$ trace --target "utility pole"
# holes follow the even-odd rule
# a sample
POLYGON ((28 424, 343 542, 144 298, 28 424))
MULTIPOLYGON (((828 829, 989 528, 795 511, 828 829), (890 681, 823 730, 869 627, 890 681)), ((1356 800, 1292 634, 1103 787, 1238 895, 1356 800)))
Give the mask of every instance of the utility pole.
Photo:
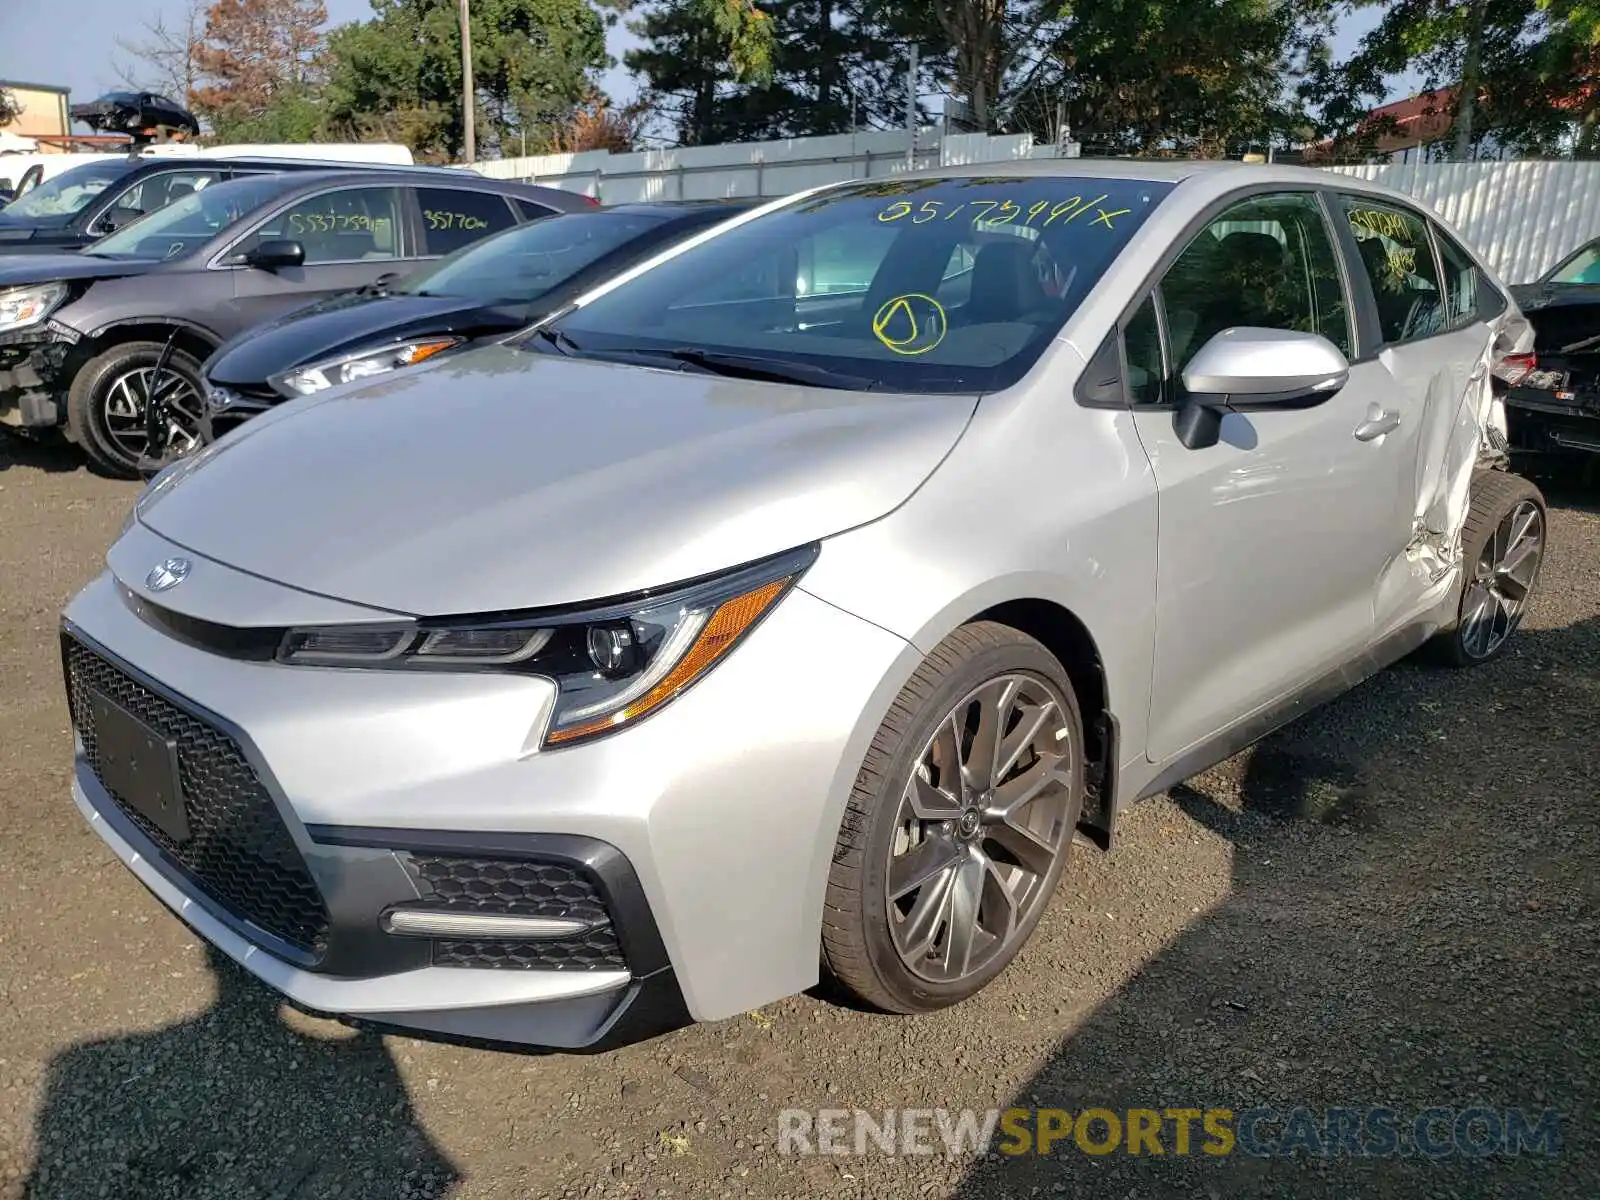
POLYGON ((907 78, 906 123, 908 138, 906 165, 908 171, 914 171, 916 166, 916 150, 919 52, 917 44, 910 45, 907 78))
POLYGON ((476 159, 475 128, 475 88, 473 79, 469 0, 459 0, 463 80, 462 93, 465 158, 467 164, 473 164, 476 159))

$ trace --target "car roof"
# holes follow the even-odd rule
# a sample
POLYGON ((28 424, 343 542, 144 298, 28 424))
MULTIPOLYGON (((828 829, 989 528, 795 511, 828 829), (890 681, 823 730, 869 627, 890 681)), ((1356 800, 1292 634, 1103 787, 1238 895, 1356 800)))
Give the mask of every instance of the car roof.
POLYGON ((608 205, 590 211, 651 215, 669 218, 701 213, 730 213, 748 210, 773 198, 735 197, 737 198, 630 202, 608 205))
MULTIPOLYGON (((282 174, 284 193, 347 183, 358 184, 371 182, 375 174, 382 175, 384 182, 433 186, 447 183, 473 190, 525 197, 547 203, 554 199, 569 196, 574 207, 589 207, 590 203, 585 196, 553 188, 507 180, 494 179, 474 173, 437 168, 379 165, 329 166, 323 165, 315 169, 293 170, 282 174)), ((227 180, 212 186, 223 187, 241 180, 227 180)), ((252 161, 240 159, 227 162, 252 161)))

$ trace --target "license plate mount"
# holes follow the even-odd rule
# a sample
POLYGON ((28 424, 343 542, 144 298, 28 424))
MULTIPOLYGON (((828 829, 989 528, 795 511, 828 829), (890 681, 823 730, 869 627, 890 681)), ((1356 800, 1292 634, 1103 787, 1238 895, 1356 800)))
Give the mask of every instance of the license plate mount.
POLYGON ((97 764, 103 785, 119 799, 155 825, 174 842, 182 845, 191 835, 182 790, 176 739, 168 738, 102 694, 89 693, 94 722, 97 764))

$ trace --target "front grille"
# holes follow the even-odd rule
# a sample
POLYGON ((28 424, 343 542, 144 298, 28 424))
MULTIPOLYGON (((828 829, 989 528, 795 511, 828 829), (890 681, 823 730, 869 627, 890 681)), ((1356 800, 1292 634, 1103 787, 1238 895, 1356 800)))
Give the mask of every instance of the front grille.
POLYGON ((434 965, 475 968, 565 970, 624 970, 627 964, 599 886, 581 867, 565 863, 419 854, 408 855, 407 865, 417 883, 423 907, 488 914, 576 919, 592 923, 589 931, 563 938, 506 941, 434 940, 434 965))
POLYGON ((179 844, 108 788, 120 812, 159 849, 163 858, 230 915, 256 926, 307 954, 320 957, 327 944, 330 915, 275 805, 235 741, 202 718, 170 702, 70 636, 63 639, 70 711, 90 765, 104 784, 97 752, 94 711, 86 693, 97 692, 177 744, 180 780, 191 837, 179 844))

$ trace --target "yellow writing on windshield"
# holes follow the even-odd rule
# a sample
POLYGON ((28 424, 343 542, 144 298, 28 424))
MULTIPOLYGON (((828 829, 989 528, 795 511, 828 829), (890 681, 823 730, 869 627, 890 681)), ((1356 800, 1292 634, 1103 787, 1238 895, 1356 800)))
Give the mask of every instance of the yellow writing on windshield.
POLYGON ((877 213, 876 219, 884 224, 904 220, 917 224, 952 220, 964 214, 976 226, 990 226, 1013 224, 1043 228, 1057 221, 1067 224, 1093 213, 1088 224, 1115 229, 1115 219, 1132 211, 1128 208, 1109 210, 1103 206, 1110 196, 1103 194, 1088 200, 1079 195, 1061 199, 1040 199, 1027 204, 1011 199, 972 199, 953 204, 939 200, 926 200, 918 204, 903 200, 893 202, 877 213))
POLYGON ((931 296, 919 292, 892 297, 878 309, 872 321, 872 331, 881 344, 894 353, 906 356, 917 356, 935 349, 944 339, 948 330, 948 319, 944 307, 931 296))
POLYGON ((289 215, 289 229, 292 235, 312 232, 360 231, 369 232, 380 231, 389 224, 389 217, 373 218, 362 214, 336 213, 302 213, 296 212, 289 215))

